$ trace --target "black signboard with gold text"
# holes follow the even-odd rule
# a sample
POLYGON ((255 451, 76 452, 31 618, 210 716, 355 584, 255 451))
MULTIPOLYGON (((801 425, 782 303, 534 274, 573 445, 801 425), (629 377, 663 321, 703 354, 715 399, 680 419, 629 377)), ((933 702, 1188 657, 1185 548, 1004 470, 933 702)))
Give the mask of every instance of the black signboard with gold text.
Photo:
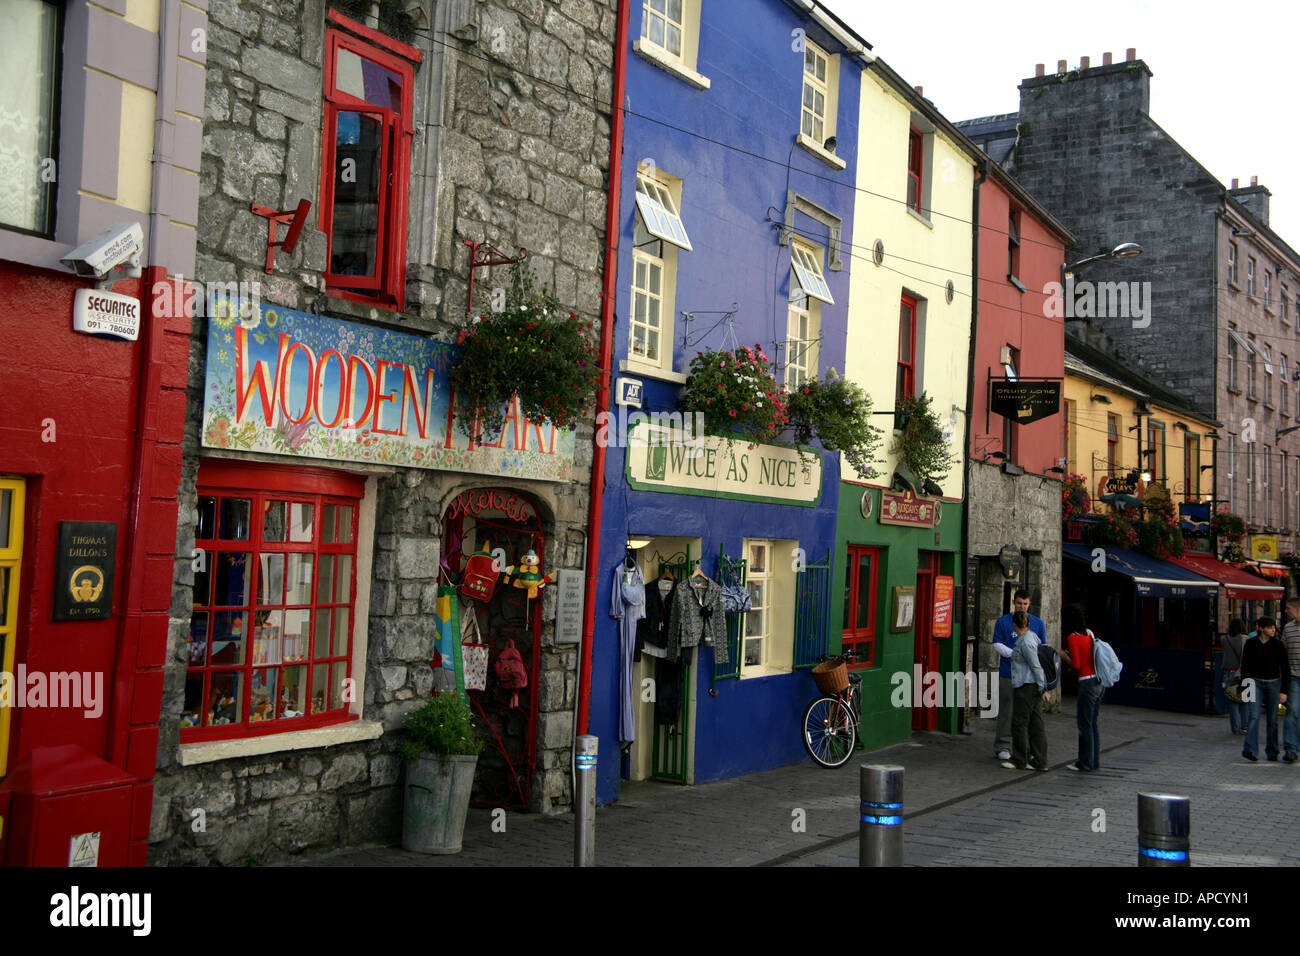
POLYGON ((52 616, 53 620, 95 620, 109 618, 112 613, 112 606, 117 524, 112 522, 64 521, 59 523, 59 536, 52 616))
POLYGON ((1061 381, 1023 380, 994 380, 990 382, 990 408, 993 413, 1001 415, 1019 424, 1027 424, 1058 414, 1060 405, 1061 381))

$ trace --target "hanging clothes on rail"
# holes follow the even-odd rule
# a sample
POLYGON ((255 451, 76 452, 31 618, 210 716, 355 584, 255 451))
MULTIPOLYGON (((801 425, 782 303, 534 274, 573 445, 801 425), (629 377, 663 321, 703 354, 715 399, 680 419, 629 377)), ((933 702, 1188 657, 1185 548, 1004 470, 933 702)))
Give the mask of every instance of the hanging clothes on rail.
POLYGON ((671 596, 678 584, 669 576, 649 582, 645 587, 645 616, 637 625, 637 635, 635 660, 639 661, 642 653, 654 658, 663 659, 667 657, 668 629, 671 616, 671 596))
POLYGON ((620 742, 635 741, 635 695, 633 660, 637 638, 637 624, 646 616, 645 600, 646 590, 643 575, 636 565, 621 561, 615 570, 611 590, 610 616, 619 621, 620 653, 620 709, 619 732, 620 742))
POLYGON ((682 649, 704 644, 712 646, 716 663, 729 663, 729 655, 721 586, 701 574, 694 574, 686 582, 682 582, 672 593, 668 634, 668 659, 677 659, 682 649))

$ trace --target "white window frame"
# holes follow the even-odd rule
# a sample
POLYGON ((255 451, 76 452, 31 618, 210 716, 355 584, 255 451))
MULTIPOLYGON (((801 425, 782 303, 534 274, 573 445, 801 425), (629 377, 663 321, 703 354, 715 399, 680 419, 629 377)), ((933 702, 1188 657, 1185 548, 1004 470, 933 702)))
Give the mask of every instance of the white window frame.
POLYGON ((806 295, 792 282, 788 308, 787 347, 785 382, 788 388, 795 388, 819 377, 820 328, 820 302, 806 295))
POLYGON ((636 204, 647 232, 656 237, 687 251, 693 250, 676 202, 669 187, 647 174, 638 171, 637 179, 636 204))
POLYGON ((641 0, 641 25, 638 37, 633 43, 633 51, 646 60, 698 89, 707 90, 711 85, 709 78, 697 72, 702 0, 681 0, 680 21, 673 20, 668 14, 669 0, 665 0, 662 11, 654 9, 654 0, 641 0), (651 39, 650 34, 653 19, 672 23, 681 29, 680 50, 674 51, 669 47, 651 39))
POLYGON ((794 240, 791 244, 791 267, 798 286, 807 296, 832 305, 834 301, 821 265, 824 252, 821 248, 794 240))
POLYGON ((673 370, 675 355, 675 293, 679 251, 692 249, 680 213, 683 181, 647 164, 642 164, 637 171, 637 183, 632 276, 630 284, 630 315, 626 361, 623 370, 684 382, 673 370), (658 268, 660 273, 658 358, 653 360, 634 351, 636 328, 645 324, 636 320, 638 296, 655 296, 648 283, 644 288, 638 280, 638 266, 645 266, 647 270, 658 268))
POLYGON ((742 544, 747 564, 746 581, 754 606, 741 620, 739 650, 740 679, 793 672, 794 616, 797 580, 794 568, 794 555, 799 543, 795 540, 759 539, 745 539, 742 544), (759 662, 747 664, 747 641, 761 641, 759 662), (756 546, 765 547, 765 561, 761 570, 756 570, 751 549, 756 546), (762 585, 762 602, 754 601, 754 585, 762 585), (748 634, 757 613, 758 633, 748 634))
POLYGON ((831 56, 819 46, 805 39, 805 45, 802 69, 800 132, 818 145, 835 133, 834 113, 830 109, 832 99, 830 88, 834 79, 831 73, 831 56), (822 111, 816 110, 816 99, 820 94, 822 111), (817 76, 818 67, 823 72, 823 76, 817 76))
MULTIPOLYGON (((631 310, 629 319, 630 331, 628 359, 655 367, 662 367, 664 363, 664 329, 665 325, 664 292, 664 282, 665 272, 663 259, 649 254, 640 249, 633 249, 633 274, 631 310), (658 336, 656 358, 636 352, 637 332, 639 328, 645 328, 645 340, 648 344, 651 332, 658 336), (649 303, 658 304, 658 328, 638 319, 638 305, 641 298, 647 302, 647 316, 649 312, 649 303), (643 286, 639 279, 643 266, 648 280, 656 269, 659 275, 659 290, 656 294, 648 281, 643 286)), ((670 332, 668 343, 669 359, 671 364, 672 341, 670 332)))

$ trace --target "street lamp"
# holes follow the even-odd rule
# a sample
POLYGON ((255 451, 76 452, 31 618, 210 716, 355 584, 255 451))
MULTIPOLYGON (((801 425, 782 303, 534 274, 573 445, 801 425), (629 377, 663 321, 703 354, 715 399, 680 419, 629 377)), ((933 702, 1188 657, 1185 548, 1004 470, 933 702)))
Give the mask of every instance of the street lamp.
POLYGON ((1133 242, 1126 242, 1118 245, 1108 252, 1084 258, 1071 264, 1062 266, 1062 277, 1072 276, 1075 272, 1083 267, 1101 261, 1128 258, 1139 255, 1143 252, 1143 248, 1140 244, 1133 242))
POLYGON ((1300 430, 1300 425, 1294 425, 1280 429, 1276 432, 1275 439, 1279 438, 1284 435, 1300 430))

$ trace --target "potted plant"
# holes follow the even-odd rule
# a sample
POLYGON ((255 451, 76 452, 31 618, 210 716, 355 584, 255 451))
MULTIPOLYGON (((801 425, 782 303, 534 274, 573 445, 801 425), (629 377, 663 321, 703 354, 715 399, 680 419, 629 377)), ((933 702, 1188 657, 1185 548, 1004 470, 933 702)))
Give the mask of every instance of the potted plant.
POLYGON ((951 467, 951 457, 941 421, 932 408, 932 400, 922 394, 897 401, 895 412, 897 417, 903 419, 893 450, 899 454, 901 461, 916 479, 916 487, 923 489, 929 484, 936 485, 946 476, 951 467))
POLYGON ((431 698, 407 718, 407 737, 400 747, 400 754, 406 762, 406 780, 404 801, 402 847, 407 850, 433 854, 460 853, 476 763, 483 744, 475 737, 471 713, 464 698, 455 694, 444 694, 431 698))
POLYGON ((733 351, 701 351, 691 360, 690 371, 680 401, 682 411, 703 413, 708 428, 716 434, 738 431, 753 442, 764 442, 774 439, 789 421, 784 387, 777 384, 772 375, 770 361, 759 344, 752 348, 740 346, 733 351))
POLYGON ((815 435, 827 449, 841 452, 848 463, 863 477, 870 478, 879 475, 872 465, 881 430, 871 424, 872 401, 862 388, 848 380, 840 378, 834 368, 830 368, 824 380, 811 380, 795 388, 787 402, 789 420, 798 442, 807 442, 815 435))
POLYGON ((504 310, 469 319, 460 329, 457 339, 460 350, 448 373, 455 395, 461 430, 473 439, 498 434, 504 425, 509 402, 517 396, 521 415, 530 422, 550 421, 555 427, 573 429, 584 416, 602 378, 598 350, 589 340, 593 326, 562 306, 549 290, 535 291, 531 272, 517 265, 512 268, 512 279, 504 310))

